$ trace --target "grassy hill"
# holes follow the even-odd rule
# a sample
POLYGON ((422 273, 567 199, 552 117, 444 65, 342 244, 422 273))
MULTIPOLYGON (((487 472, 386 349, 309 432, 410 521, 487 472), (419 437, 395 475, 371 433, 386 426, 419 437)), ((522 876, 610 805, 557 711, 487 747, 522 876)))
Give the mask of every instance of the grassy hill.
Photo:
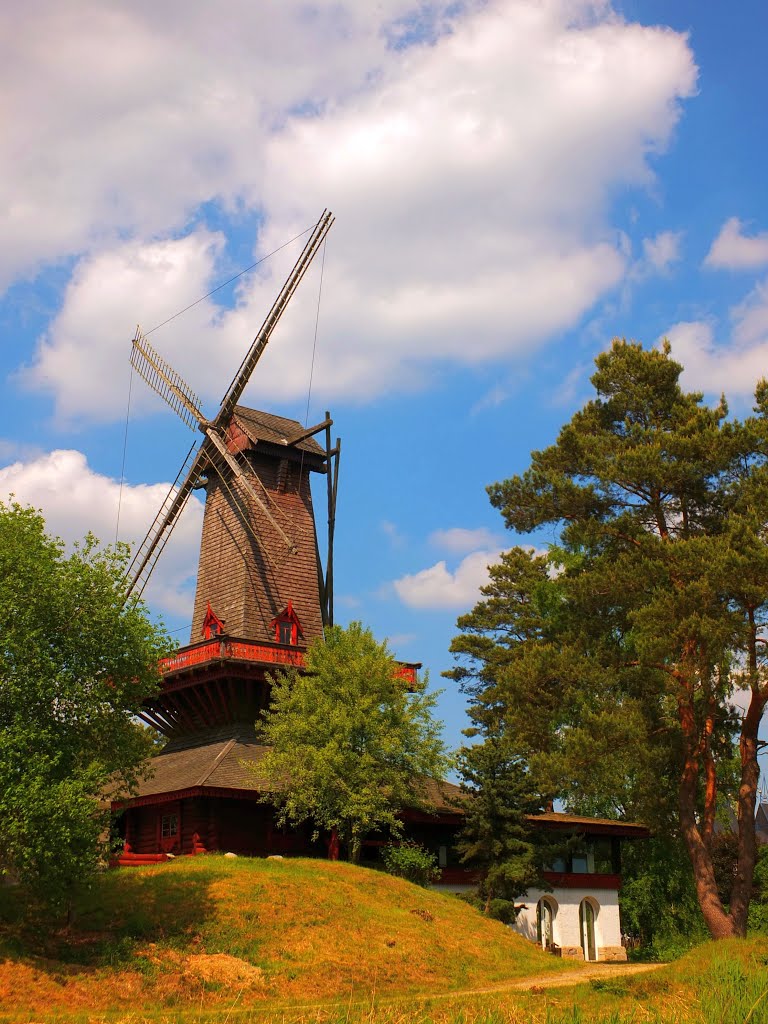
POLYGON ((489 921, 457 898, 425 890, 375 871, 344 864, 303 859, 255 860, 205 856, 153 867, 107 872, 78 906, 73 926, 56 931, 39 924, 23 926, 15 890, 0 890, 0 1008, 27 1012, 134 1009, 141 1007, 211 1007, 237 999, 240 1007, 271 1002, 354 998, 375 992, 378 996, 490 986, 517 977, 564 970, 571 966, 546 954, 497 922, 489 921))
POLYGON ((453 897, 421 889, 378 872, 341 863, 296 859, 266 861, 204 856, 149 868, 107 872, 78 906, 74 925, 56 930, 47 922, 23 923, 17 890, 0 887, 0 1023, 118 1024, 272 1024, 504 1024, 768 1024, 768 942, 764 939, 704 944, 671 966, 635 977, 614 966, 590 981, 592 967, 555 959, 453 897), (547 980, 565 974, 575 987, 547 989, 547 980))

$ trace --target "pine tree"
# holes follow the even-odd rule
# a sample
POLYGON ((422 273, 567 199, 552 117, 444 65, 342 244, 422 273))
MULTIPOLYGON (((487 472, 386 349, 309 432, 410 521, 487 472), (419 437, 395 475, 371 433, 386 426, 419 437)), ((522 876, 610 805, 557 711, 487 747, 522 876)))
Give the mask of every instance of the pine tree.
POLYGON ((744 935, 756 854, 754 819, 758 774, 758 729, 768 695, 762 637, 768 615, 768 551, 764 529, 768 513, 768 384, 758 384, 756 415, 742 422, 729 419, 724 399, 713 409, 680 387, 681 366, 670 358, 669 347, 651 351, 618 340, 598 360, 592 381, 597 395, 563 427, 554 446, 533 454, 527 472, 489 487, 490 498, 509 528, 526 535, 543 527, 558 540, 543 561, 519 549, 505 558, 510 578, 494 575, 485 601, 459 625, 466 632, 453 643, 460 662, 453 674, 480 703, 503 709, 505 724, 541 787, 551 786, 574 805, 621 814, 641 808, 652 823, 668 820, 673 810, 692 865, 698 900, 712 936, 744 935), (739 751, 737 868, 727 908, 719 897, 712 859, 712 838, 723 766, 728 765, 735 735, 739 751), (539 617, 532 632, 521 631, 520 592, 539 617), (731 700, 736 688, 747 692, 749 704, 740 723, 731 700), (495 602, 495 621, 488 618, 489 602, 495 602))

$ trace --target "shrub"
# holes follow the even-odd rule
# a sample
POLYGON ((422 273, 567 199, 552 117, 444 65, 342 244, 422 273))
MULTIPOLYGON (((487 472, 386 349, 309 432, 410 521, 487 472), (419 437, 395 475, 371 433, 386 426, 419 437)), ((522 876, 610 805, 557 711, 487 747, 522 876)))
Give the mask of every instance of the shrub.
POLYGON ((440 877, 440 872, 435 855, 423 847, 413 842, 407 842, 399 844, 391 844, 382 848, 382 858, 386 871, 390 874, 401 878, 423 887, 428 887, 440 877))

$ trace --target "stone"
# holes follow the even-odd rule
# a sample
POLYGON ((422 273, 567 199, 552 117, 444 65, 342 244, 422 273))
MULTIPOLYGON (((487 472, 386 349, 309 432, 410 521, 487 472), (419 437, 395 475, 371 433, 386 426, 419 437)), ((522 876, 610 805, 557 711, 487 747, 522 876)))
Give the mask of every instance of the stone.
POLYGON ((602 962, 623 962, 627 961, 627 950, 622 946, 607 946, 603 947, 598 947, 598 960, 602 962))
POLYGON ((237 858, 238 855, 232 852, 226 852, 224 855, 225 858, 237 858))

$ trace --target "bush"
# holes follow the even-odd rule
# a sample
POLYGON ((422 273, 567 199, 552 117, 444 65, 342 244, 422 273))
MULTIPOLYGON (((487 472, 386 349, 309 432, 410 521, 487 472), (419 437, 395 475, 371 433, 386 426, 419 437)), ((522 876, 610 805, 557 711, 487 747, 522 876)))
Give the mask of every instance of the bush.
POLYGON ((382 858, 386 871, 393 876, 399 877, 423 887, 428 887, 440 878, 440 872, 435 855, 416 843, 407 842, 400 844, 391 844, 382 848, 382 858))

